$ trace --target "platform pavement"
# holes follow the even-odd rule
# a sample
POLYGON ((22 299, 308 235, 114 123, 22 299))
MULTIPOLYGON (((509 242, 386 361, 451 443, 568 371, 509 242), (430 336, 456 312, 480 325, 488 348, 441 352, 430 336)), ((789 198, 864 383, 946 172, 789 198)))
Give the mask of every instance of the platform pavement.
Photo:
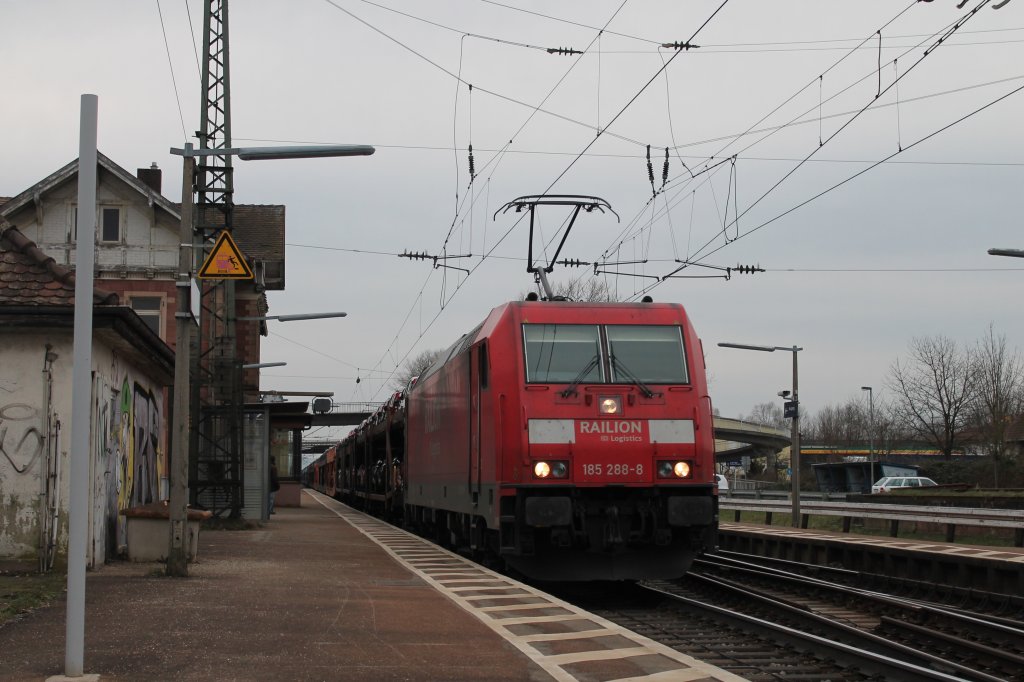
MULTIPOLYGON (((229 682, 247 680, 551 680, 540 668, 485 625, 397 563, 359 531, 319 505, 305 499, 303 508, 281 508, 264 527, 252 530, 201 532, 198 562, 191 565, 188 579, 164 578, 161 564, 112 563, 86 576, 85 673, 99 674, 102 681, 173 680, 229 682)), ((65 604, 61 602, 0 628, 0 681, 42 680, 63 673, 65 642, 65 604)))

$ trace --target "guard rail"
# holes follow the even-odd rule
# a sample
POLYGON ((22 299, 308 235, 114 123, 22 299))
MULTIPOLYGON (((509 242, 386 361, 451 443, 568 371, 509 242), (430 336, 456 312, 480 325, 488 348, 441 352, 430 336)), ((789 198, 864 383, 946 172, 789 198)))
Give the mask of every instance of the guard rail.
MULTIPOLYGON (((852 519, 859 518, 885 519, 890 522, 890 537, 897 537, 900 521, 925 522, 946 525, 946 542, 954 542, 956 526, 966 526, 1014 529, 1014 546, 1024 547, 1024 514, 1019 510, 990 509, 955 507, 921 506, 865 503, 801 501, 800 527, 806 529, 809 516, 836 516, 842 518, 842 531, 849 533, 852 519)), ((736 523, 740 521, 740 513, 744 511, 765 513, 765 523, 770 526, 773 514, 790 512, 792 506, 789 500, 743 499, 719 497, 719 510, 734 510, 736 523)))

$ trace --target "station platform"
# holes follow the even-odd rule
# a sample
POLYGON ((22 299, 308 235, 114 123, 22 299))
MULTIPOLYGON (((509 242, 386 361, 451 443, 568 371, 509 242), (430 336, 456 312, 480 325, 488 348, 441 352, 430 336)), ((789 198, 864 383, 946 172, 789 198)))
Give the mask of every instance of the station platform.
POLYGON ((953 587, 1011 595, 1024 594, 1024 548, 1009 546, 981 546, 960 542, 954 543, 776 526, 719 521, 719 549, 821 565, 841 566, 848 569, 953 587))
MULTIPOLYGON (((86 583, 85 672, 106 681, 139 680, 552 680, 738 680, 742 678, 681 654, 482 567, 307 489, 300 508, 280 508, 267 525, 253 530, 201 532, 198 559, 185 579, 164 578, 162 563, 113 563, 88 574, 86 583)), ((64 673, 65 607, 62 601, 0 628, 0 680, 41 680, 64 673)))

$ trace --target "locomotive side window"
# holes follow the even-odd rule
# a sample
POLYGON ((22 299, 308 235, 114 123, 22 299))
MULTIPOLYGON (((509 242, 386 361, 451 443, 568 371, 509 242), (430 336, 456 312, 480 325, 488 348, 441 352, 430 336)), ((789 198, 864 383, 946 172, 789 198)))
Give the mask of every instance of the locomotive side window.
POLYGON ((487 345, 486 343, 481 343, 478 351, 479 373, 478 372, 480 389, 486 389, 488 385, 489 366, 488 362, 487 345))
POLYGON ((567 383, 577 381, 589 383, 599 383, 604 381, 602 372, 600 335, 598 325, 523 324, 527 382, 554 383, 567 383))
POLYGON ((643 382, 681 384, 688 383, 687 371, 680 327, 674 326, 608 325, 606 330, 610 356, 614 359, 611 365, 612 383, 631 383, 636 380, 643 382))

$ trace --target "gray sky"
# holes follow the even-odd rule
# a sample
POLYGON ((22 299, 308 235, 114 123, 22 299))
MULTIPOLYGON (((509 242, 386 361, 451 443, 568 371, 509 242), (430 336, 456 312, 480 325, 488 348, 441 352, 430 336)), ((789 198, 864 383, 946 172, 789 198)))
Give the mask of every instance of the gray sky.
MULTIPOLYGON (((718 341, 800 347, 801 398, 806 411, 860 396, 864 384, 882 401, 888 369, 913 337, 941 334, 972 344, 992 325, 1016 349, 1024 340, 1020 305, 1024 260, 987 256, 990 247, 1024 248, 1024 92, 972 113, 1024 85, 1024 0, 981 10, 925 57, 936 38, 979 3, 936 2, 731 0, 700 30, 688 52, 660 49, 658 43, 688 40, 717 9, 721 1, 410 2, 408 0, 233 1, 230 7, 232 126, 236 146, 302 142, 374 144, 378 153, 368 158, 235 163, 236 202, 287 205, 287 291, 270 294, 271 314, 346 310, 346 319, 271 324, 263 361, 287 361, 289 366, 264 371, 262 389, 334 391, 336 401, 384 399, 391 370, 424 349, 444 347, 481 320, 491 308, 528 290, 526 223, 494 212, 516 196, 547 192, 601 196, 622 216, 585 214, 570 234, 562 256, 591 262, 647 260, 603 277, 623 299, 642 294, 685 304, 703 341, 715 406, 734 417, 791 385, 791 355, 719 349, 718 341), (717 266, 760 265, 767 272, 731 278, 654 280, 678 267, 677 259, 717 266), (441 254, 444 242, 471 275, 397 257, 404 250, 441 254), (644 155, 649 143, 659 189, 666 146, 671 148, 668 185, 653 199, 644 155), (468 191, 467 145, 473 144, 477 179, 468 191), (571 47, 587 54, 560 57, 535 47, 571 47)), ((130 171, 155 161, 164 170, 165 195, 178 201, 180 159, 167 153, 199 126, 200 1, 8 2, 0 3, 0 59, 6 66, 0 194, 14 195, 76 157, 80 94, 99 95, 99 149, 130 171)), ((544 243, 556 238, 564 214, 552 211, 539 216, 544 243)), ((558 268, 552 279, 588 277, 593 270, 558 268)), ((722 271, 692 265, 678 274, 715 275, 722 271)))

